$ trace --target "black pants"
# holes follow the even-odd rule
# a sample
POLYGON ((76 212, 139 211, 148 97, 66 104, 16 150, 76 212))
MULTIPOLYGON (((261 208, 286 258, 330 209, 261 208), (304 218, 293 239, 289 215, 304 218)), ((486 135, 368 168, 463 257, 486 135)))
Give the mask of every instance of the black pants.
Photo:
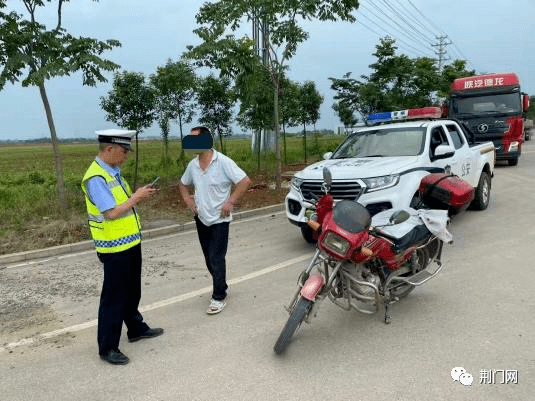
POLYGON ((226 291, 228 287, 226 281, 226 263, 225 259, 228 245, 229 223, 225 222, 207 226, 202 223, 196 215, 195 217, 196 225, 199 239, 206 263, 208 269, 213 279, 213 290, 212 299, 222 301, 226 296, 226 291))
POLYGON ((127 250, 116 253, 97 253, 99 260, 104 264, 104 277, 98 316, 98 330, 97 337, 100 354, 117 349, 119 344, 123 321, 128 328, 127 337, 135 337, 150 328, 143 322, 143 318, 138 309, 141 296, 141 266, 142 262, 141 245, 139 244, 127 250))

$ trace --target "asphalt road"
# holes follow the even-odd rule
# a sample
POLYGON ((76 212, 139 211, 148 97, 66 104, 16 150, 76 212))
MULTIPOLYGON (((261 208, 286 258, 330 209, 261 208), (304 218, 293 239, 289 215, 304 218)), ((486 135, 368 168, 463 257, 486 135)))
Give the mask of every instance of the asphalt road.
POLYGON ((273 354, 273 346, 288 316, 283 307, 294 291, 296 278, 313 251, 282 213, 232 223, 228 258, 230 289, 227 308, 219 315, 205 315, 210 296, 210 285, 195 231, 144 241, 143 314, 148 324, 166 329, 162 337, 129 344, 124 331, 120 348, 132 361, 127 366, 112 366, 98 359, 96 340, 96 316, 101 269, 93 252, 1 270, 0 275, 29 282, 48 272, 89 272, 73 276, 64 295, 60 288, 46 301, 47 319, 30 319, 3 332, 0 341, 0 400, 18 400, 386 400, 533 400, 535 387, 534 300, 535 269, 531 260, 535 235, 535 140, 527 143, 518 167, 496 166, 489 209, 482 212, 468 211, 455 218, 450 228, 455 242, 443 251, 444 270, 391 309, 392 324, 384 325, 381 314, 371 315, 343 311, 326 299, 313 323, 302 326, 282 358, 273 354), (461 366, 474 377, 470 387, 452 379, 451 370, 461 366), (76 283, 91 290, 80 293, 76 283))

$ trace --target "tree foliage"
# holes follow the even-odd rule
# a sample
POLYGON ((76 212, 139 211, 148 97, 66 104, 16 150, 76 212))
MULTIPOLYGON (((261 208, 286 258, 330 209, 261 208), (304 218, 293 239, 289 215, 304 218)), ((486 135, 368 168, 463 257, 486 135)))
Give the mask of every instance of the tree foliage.
POLYGON ((223 76, 231 76, 234 80, 238 74, 251 72, 252 68, 259 61, 254 49, 254 43, 246 36, 238 40, 232 35, 245 23, 249 24, 253 21, 260 25, 262 31, 266 32, 263 43, 267 51, 267 65, 273 84, 273 105, 276 145, 277 173, 277 188, 280 188, 281 172, 279 134, 279 111, 280 79, 283 75, 289 60, 295 55, 299 45, 308 39, 308 33, 299 25, 301 21, 316 19, 322 21, 332 21, 341 20, 353 22, 355 18, 351 13, 357 9, 359 4, 357 0, 284 0, 280 1, 264 0, 221 0, 204 3, 196 17, 197 23, 201 26, 193 31, 203 40, 202 44, 190 50, 190 55, 208 67, 220 69, 223 76))
POLYGON ((100 104, 103 110, 107 113, 106 120, 111 121, 124 128, 141 132, 145 129, 151 126, 156 116, 155 103, 156 98, 154 90, 145 81, 145 75, 142 73, 124 71, 116 74, 115 73, 112 90, 105 96, 100 98, 100 104))
POLYGON ((0 1, 0 91, 8 81, 14 84, 21 81, 23 87, 32 86, 38 87, 45 110, 51 137, 54 157, 58 194, 61 205, 65 207, 65 189, 64 185, 62 163, 52 111, 48 99, 45 86, 46 81, 56 77, 69 76, 76 72, 82 72, 82 85, 94 86, 99 82, 107 82, 102 71, 112 71, 120 67, 118 65, 101 57, 102 53, 121 45, 117 40, 111 40, 102 41, 87 37, 76 37, 68 33, 62 26, 62 6, 70 0, 57 0, 57 24, 53 29, 49 29, 44 25, 39 23, 36 18, 36 11, 52 0, 21 0, 29 14, 26 17, 13 11, 6 13, 7 1, 0 1))
POLYGON ((333 109, 337 114, 340 120, 343 124, 346 129, 355 125, 358 121, 354 114, 353 110, 348 106, 346 102, 342 101, 336 101, 332 106, 333 109))
POLYGON ((0 90, 7 81, 14 83, 22 80, 22 86, 40 86, 53 77, 68 76, 78 71, 82 72, 82 81, 83 85, 95 86, 98 82, 107 82, 102 71, 112 71, 118 68, 117 64, 100 57, 104 51, 111 50, 115 47, 120 46, 120 42, 112 39, 104 41, 86 37, 76 37, 68 33, 61 25, 62 6, 69 0, 58 0, 58 18, 57 25, 51 30, 36 21, 35 14, 38 7, 43 7, 52 0, 22 0, 29 13, 29 19, 24 19, 24 16, 13 12, 8 13, 0 12, 0 44, 0 60, 3 67, 0 77, 0 90))
POLYGON ((438 102, 438 97, 445 97, 449 90, 449 86, 454 79, 463 76, 472 75, 476 72, 466 70, 464 61, 458 60, 444 67, 442 71, 438 70, 436 60, 425 57, 412 59, 404 54, 396 54, 395 40, 387 37, 381 39, 374 54, 377 61, 369 66, 372 71, 370 75, 361 75, 360 80, 351 78, 351 73, 347 73, 341 79, 331 78, 331 88, 337 92, 334 98, 339 102, 337 107, 345 113, 356 112, 363 116, 376 112, 429 106, 438 102))
POLYGON ((319 110, 322 103, 324 99, 318 91, 313 81, 306 81, 300 88, 300 103, 302 111, 302 122, 306 124, 307 123, 316 124, 320 116, 319 110))
POLYGON ((250 73, 237 75, 235 89, 236 96, 240 99, 240 108, 237 121, 241 127, 255 131, 274 128, 273 113, 273 84, 271 80, 269 72, 265 66, 258 64, 250 73))
MULTIPOLYGON (((169 129, 169 119, 177 121, 179 126, 179 130, 181 141, 183 138, 183 125, 191 122, 195 113, 195 92, 197 84, 197 78, 191 65, 184 61, 175 62, 168 60, 166 65, 162 67, 158 67, 156 73, 150 76, 150 83, 154 87, 156 96, 156 108, 159 116, 158 119, 164 142, 164 148, 167 152, 167 148, 169 129)), ((181 162, 185 161, 183 148, 180 157, 181 162)))
POLYGON ((211 131, 213 135, 217 135, 220 141, 221 151, 225 153, 223 137, 231 135, 232 110, 236 102, 235 97, 231 89, 231 81, 227 78, 217 78, 212 75, 210 75, 205 78, 201 79, 197 91, 197 98, 200 108, 200 117, 199 122, 207 126, 211 131))

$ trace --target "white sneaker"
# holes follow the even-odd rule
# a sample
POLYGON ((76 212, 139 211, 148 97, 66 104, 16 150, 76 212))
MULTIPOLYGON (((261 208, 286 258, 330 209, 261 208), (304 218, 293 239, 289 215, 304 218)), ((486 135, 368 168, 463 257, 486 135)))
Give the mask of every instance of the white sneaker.
POLYGON ((225 302, 212 299, 211 298, 211 302, 206 312, 208 314, 216 314, 222 311, 226 304, 225 302))

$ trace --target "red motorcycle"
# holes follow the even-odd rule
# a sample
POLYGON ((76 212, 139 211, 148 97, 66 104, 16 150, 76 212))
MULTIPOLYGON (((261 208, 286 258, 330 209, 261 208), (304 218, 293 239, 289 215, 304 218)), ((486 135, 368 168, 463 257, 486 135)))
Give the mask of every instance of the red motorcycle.
POLYGON ((275 354, 283 353, 296 330, 304 320, 308 323, 317 313, 318 304, 327 296, 335 304, 348 311, 352 309, 365 313, 375 313, 383 306, 385 323, 392 321, 388 313, 388 306, 406 296, 417 287, 437 275, 442 268, 441 256, 444 240, 451 241, 451 236, 447 231, 447 211, 431 210, 388 210, 371 217, 367 209, 356 201, 344 200, 335 203, 329 191, 332 183, 330 171, 324 167, 323 196, 316 202, 316 210, 307 223, 314 230, 318 232, 318 239, 315 253, 310 262, 298 279, 298 288, 287 309, 290 315, 274 347, 275 354))

